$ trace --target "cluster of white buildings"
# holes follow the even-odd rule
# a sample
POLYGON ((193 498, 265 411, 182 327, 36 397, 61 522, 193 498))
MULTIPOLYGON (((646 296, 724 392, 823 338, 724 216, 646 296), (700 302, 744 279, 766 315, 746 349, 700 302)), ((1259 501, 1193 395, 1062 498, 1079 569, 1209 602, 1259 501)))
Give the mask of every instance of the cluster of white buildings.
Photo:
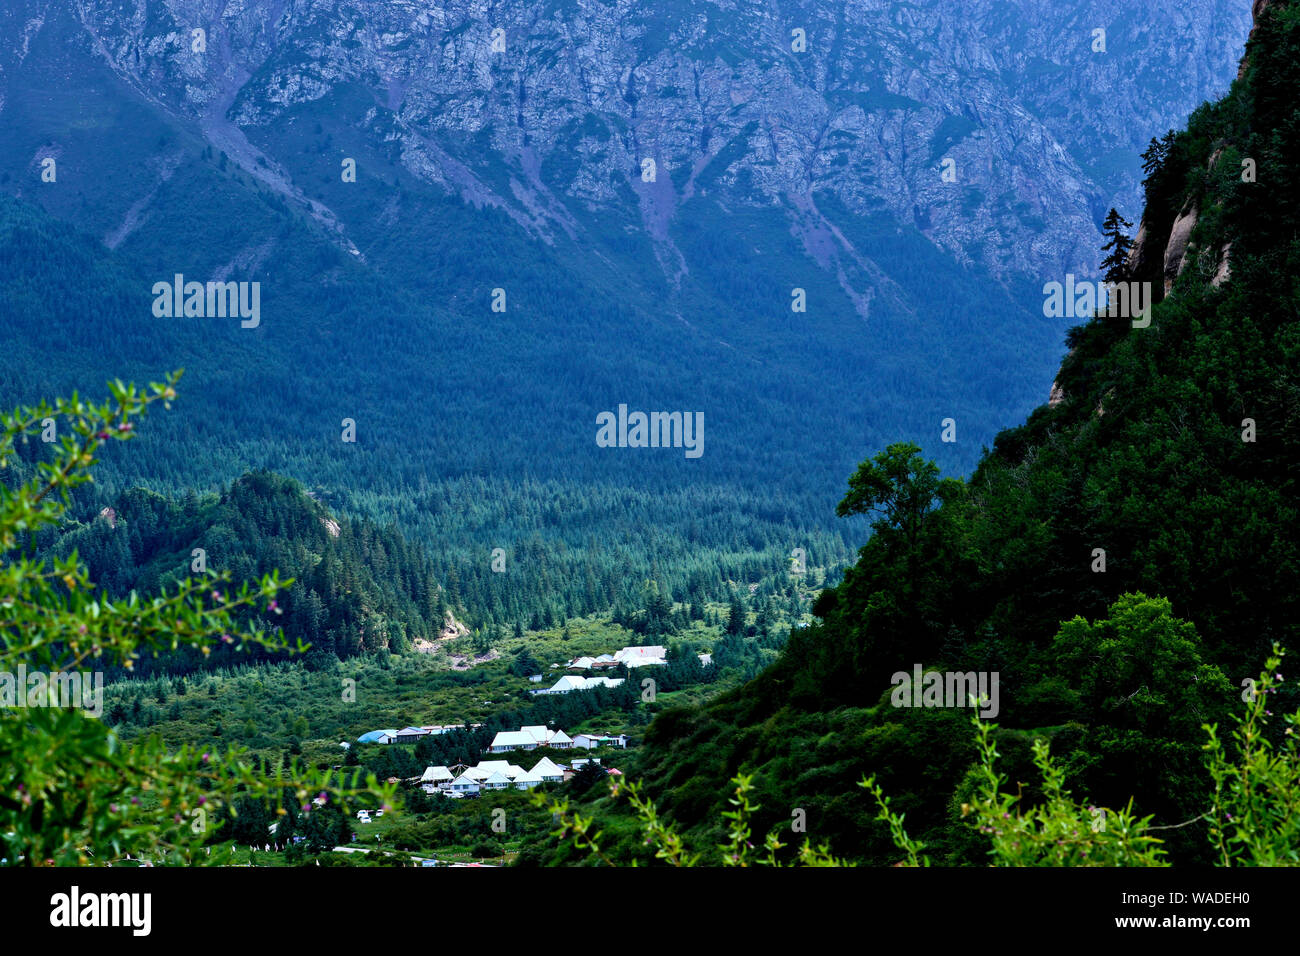
POLYGON ((562 730, 551 730, 543 725, 521 727, 519 731, 501 731, 496 734, 489 748, 489 753, 501 753, 513 750, 533 750, 540 746, 544 746, 559 749, 570 749, 573 745, 573 739, 562 730))
POLYGON ((553 730, 539 725, 521 727, 519 731, 502 731, 497 733, 489 748, 489 753, 502 753, 514 750, 532 750, 542 746, 560 749, 594 749, 599 746, 626 747, 628 738, 624 735, 612 735, 584 733, 571 737, 562 730, 553 730))
POLYGON ((613 654, 603 654, 596 657, 580 657, 569 662, 566 666, 570 669, 584 670, 589 669, 599 669, 617 666, 621 664, 630 669, 642 666, 666 665, 666 647, 659 645, 649 646, 627 646, 613 654))
POLYGON ((420 780, 421 785, 426 792, 431 794, 440 792, 449 797, 475 796, 484 791, 503 790, 513 787, 522 790, 529 789, 545 782, 561 782, 564 778, 564 770, 544 756, 534 767, 527 771, 505 760, 481 761, 476 767, 463 767, 458 775, 446 766, 435 766, 427 768, 420 780))
MULTIPOLYGON (((543 783, 562 782, 589 761, 585 759, 573 761, 572 770, 543 757, 529 771, 506 760, 482 761, 474 767, 459 766, 455 768, 432 766, 427 768, 420 780, 421 787, 429 794, 441 793, 450 798, 476 796, 482 793, 510 789, 527 790, 543 783)), ((618 774, 618 770, 610 769, 609 773, 618 774)), ((591 762, 599 764, 599 760, 592 758, 591 762)))

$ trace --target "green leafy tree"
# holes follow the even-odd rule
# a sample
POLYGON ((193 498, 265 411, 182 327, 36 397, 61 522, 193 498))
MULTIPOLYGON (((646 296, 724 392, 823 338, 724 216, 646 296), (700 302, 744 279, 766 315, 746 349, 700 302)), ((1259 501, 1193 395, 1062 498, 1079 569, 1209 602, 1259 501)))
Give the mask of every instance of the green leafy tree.
MULTIPOLYGON (((236 611, 273 615, 275 598, 287 584, 272 572, 255 584, 233 585, 227 574, 180 581, 150 599, 131 593, 119 601, 98 590, 75 552, 63 558, 38 559, 22 550, 25 541, 60 524, 75 489, 89 482, 97 453, 108 443, 132 439, 138 419, 159 401, 166 407, 176 396, 178 372, 144 390, 118 382, 110 383, 111 400, 96 404, 76 396, 0 415, 0 469, 10 469, 11 480, 0 485, 0 668, 57 675, 116 665, 131 671, 143 657, 188 646, 206 656, 215 647, 258 647, 289 651, 284 639, 235 622, 236 611), (16 453, 17 444, 40 432, 47 417, 60 422, 60 439, 33 468, 16 453)), ((238 794, 257 800, 289 789, 303 795, 329 788, 341 800, 360 791, 354 786, 330 786, 330 775, 300 766, 269 776, 251 764, 240 750, 212 753, 189 745, 170 750, 154 735, 123 744, 106 723, 75 707, 35 706, 0 708, 0 750, 12 774, 0 799, 0 855, 11 865, 83 865, 116 861, 128 854, 176 864, 225 862, 224 854, 194 853, 238 794)), ((386 797, 372 779, 363 788, 386 797)))
POLYGON ((1257 682, 1242 692, 1247 704, 1245 716, 1233 714, 1236 727, 1231 736, 1233 746, 1229 749, 1219 737, 1217 725, 1205 724, 1207 763, 1213 782, 1213 796, 1208 813, 1209 838, 1221 866, 1300 866, 1300 711, 1284 716, 1285 728, 1279 739, 1267 733, 1271 706, 1284 679, 1279 669, 1285 652, 1276 646, 1257 682))

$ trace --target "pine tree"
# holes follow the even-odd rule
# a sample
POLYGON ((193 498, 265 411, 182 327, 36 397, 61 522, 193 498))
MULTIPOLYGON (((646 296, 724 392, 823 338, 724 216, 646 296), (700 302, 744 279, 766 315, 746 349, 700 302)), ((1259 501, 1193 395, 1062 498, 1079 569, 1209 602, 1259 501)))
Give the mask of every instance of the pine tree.
POLYGON ((743 633, 745 628, 745 610, 744 605, 739 596, 733 592, 730 604, 726 633, 730 635, 739 635, 743 633))
POLYGON ((1134 242, 1124 230, 1131 227, 1132 223, 1120 216, 1116 209, 1111 208, 1103 224, 1103 234, 1107 240, 1101 249, 1108 254, 1101 264, 1106 282, 1117 282, 1126 281, 1128 277, 1128 259, 1134 242))

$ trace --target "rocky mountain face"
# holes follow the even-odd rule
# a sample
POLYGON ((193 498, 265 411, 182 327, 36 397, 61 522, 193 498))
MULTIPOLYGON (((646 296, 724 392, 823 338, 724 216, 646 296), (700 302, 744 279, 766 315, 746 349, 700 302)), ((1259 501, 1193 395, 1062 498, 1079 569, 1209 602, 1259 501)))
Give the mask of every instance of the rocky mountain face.
MULTIPOLYGON (((812 259, 835 271, 862 312, 887 278, 871 267, 853 281, 842 264, 864 257, 819 207, 828 196, 855 216, 880 215, 919 232, 957 261, 998 277, 1094 271, 1100 218, 1111 204, 1132 212, 1137 200, 1134 156, 1147 136, 1226 87, 1239 56, 1251 14, 1244 0, 1159 1, 1139 7, 1110 0, 1003 2, 675 2, 648 7, 637 1, 542 3, 245 0, 241 2, 78 0, 76 38, 149 102, 200 125, 205 136, 269 187, 310 202, 320 222, 346 233, 335 212, 314 197, 304 159, 277 151, 272 131, 321 103, 338 130, 395 160, 410 175, 481 205, 498 206, 542 241, 583 230, 575 214, 614 215, 652 238, 659 265, 671 278, 689 267, 672 236, 684 204, 699 193, 729 204, 780 208, 812 259)), ((33 42, 68 6, 59 0, 8 2, 2 68, 19 69, 33 42)))

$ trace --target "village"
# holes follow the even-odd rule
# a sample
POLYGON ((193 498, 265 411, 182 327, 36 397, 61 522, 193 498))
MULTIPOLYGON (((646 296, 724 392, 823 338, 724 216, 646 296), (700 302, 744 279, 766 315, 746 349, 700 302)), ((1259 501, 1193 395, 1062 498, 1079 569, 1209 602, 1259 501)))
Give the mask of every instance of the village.
MULTIPOLYGON (((428 795, 440 794, 450 798, 474 797, 483 792, 511 788, 526 790, 544 783, 558 783, 569 779, 589 763, 600 764, 599 758, 575 758, 568 764, 558 764, 544 756, 528 770, 505 759, 481 761, 476 765, 428 766, 417 782, 428 795)), ((540 747, 562 750, 593 750, 600 747, 627 748, 628 738, 622 734, 581 733, 571 736, 564 731, 538 725, 521 727, 518 731, 499 731, 486 751, 491 754, 534 750, 540 747)), ((423 736, 465 728, 465 725, 409 727, 399 731, 375 731, 358 738, 363 742, 390 743, 413 742, 423 736)), ((361 811, 356 815, 362 823, 370 822, 370 812, 361 811)), ((606 773, 618 775, 618 769, 610 768, 606 773)))
MULTIPOLYGON (((528 791, 545 784, 562 784, 580 774, 596 772, 606 777, 622 777, 618 768, 602 765, 602 758, 591 754, 601 748, 627 750, 630 740, 626 733, 602 729, 571 733, 558 727, 535 724, 497 731, 483 748, 483 759, 472 765, 468 762, 427 765, 420 776, 402 777, 404 784, 418 789, 429 797, 460 801, 507 791, 528 791), (524 756, 540 750, 533 758, 524 756)), ((599 688, 617 688, 625 682, 626 677, 598 673, 624 667, 623 674, 641 667, 666 667, 667 647, 660 645, 626 646, 614 652, 578 657, 550 665, 551 672, 568 670, 551 685, 528 690, 532 696, 563 695, 599 688)), ((413 724, 403 727, 374 729, 360 735, 348 748, 360 745, 413 745, 445 734, 484 731, 484 723, 465 722, 438 724, 413 724)), ((372 830, 385 814, 383 808, 354 810, 355 826, 372 830)), ((535 686, 545 681, 545 674, 522 671, 519 676, 535 686)), ((699 655, 702 668, 713 664, 709 655, 699 655)))

